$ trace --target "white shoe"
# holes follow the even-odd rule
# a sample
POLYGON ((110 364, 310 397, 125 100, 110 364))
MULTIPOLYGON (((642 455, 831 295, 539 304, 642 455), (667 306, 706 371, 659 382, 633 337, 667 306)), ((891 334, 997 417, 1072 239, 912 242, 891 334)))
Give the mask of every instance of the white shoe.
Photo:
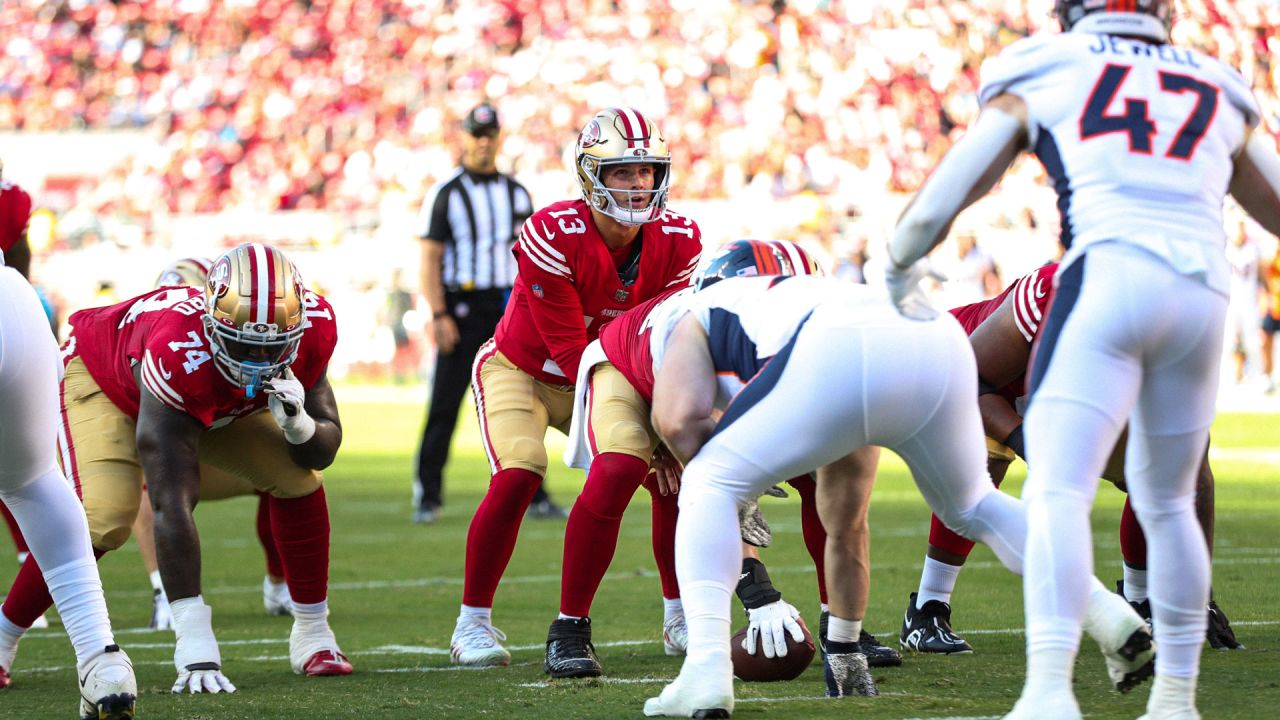
POLYGON ((1156 650, 1150 628, 1144 620, 1121 595, 1109 592, 1095 592, 1090 595, 1084 628, 1098 644, 1105 658, 1109 675, 1115 688, 1122 693, 1126 693, 1153 675, 1156 650))
POLYGON ((701 664, 694 669, 687 660, 676 680, 663 688, 659 696, 645 700, 644 715, 651 717, 729 718, 734 707, 732 663, 726 655, 716 667, 701 664))
POLYGON ((1026 688, 1010 713, 1004 716, 1004 720, 1082 720, 1083 716, 1074 695, 1069 691, 1046 695, 1038 692, 1029 693, 1026 688))
POLYGON ((685 618, 683 614, 679 614, 666 619, 663 626, 663 642, 665 654, 669 656, 683 656, 687 653, 688 641, 688 632, 685 618))
POLYGON ((270 577, 264 577, 263 586, 263 603, 267 614, 271 616, 289 616, 293 614, 293 604, 286 583, 272 583, 270 577))
POLYGON ((507 639, 505 634, 490 623, 477 620, 462 614, 457 621, 451 641, 451 659, 454 664, 476 667, 507 666, 510 661, 510 653, 500 644, 507 639))
POLYGON ((105 651, 77 667, 80 689, 80 717, 89 720, 122 720, 134 717, 137 688, 132 664, 125 652, 115 645, 105 647, 105 651))
POLYGON ((40 616, 36 618, 31 625, 31 629, 46 629, 50 627, 50 623, 45 613, 40 615, 40 616))
POLYGON ((354 671, 351 664, 340 651, 335 637, 326 620, 299 621, 295 618, 290 637, 290 662, 294 673, 313 677, 326 676, 349 675, 354 671))

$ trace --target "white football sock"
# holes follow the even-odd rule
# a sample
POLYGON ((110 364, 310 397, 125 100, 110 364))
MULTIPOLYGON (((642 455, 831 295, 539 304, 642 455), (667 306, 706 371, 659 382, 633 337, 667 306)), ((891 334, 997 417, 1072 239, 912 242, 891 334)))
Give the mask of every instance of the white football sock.
POLYGON ((664 614, 664 623, 674 618, 683 616, 684 612, 682 600, 678 598, 673 599, 663 598, 664 614))
POLYGON ((949 604, 951 596, 955 586, 962 566, 952 565, 943 562, 926 556, 917 593, 916 608, 922 607, 926 602, 935 600, 949 604))
POLYGON ((96 563, 90 556, 43 572, 43 576, 69 637, 74 647, 78 662, 82 663, 103 652, 104 647, 115 644, 113 636, 96 563))
POLYGON ((473 621, 488 625, 492 625, 492 608, 484 607, 475 607, 462 604, 460 611, 460 616, 467 618, 473 621))
POLYGON ((677 574, 680 584, 689 640, 685 666, 704 664, 713 666, 730 661, 731 607, 737 576, 742 560, 736 500, 724 490, 709 487, 705 476, 698 477, 701 466, 696 459, 685 471, 685 480, 679 500, 681 519, 677 526, 676 546, 677 574))
POLYGON ((830 615, 827 630, 827 640, 835 642, 858 642, 862 629, 862 620, 849 620, 830 615))
POLYGON ((328 617, 327 599, 316 603, 305 604, 293 603, 293 616, 296 621, 306 622, 323 621, 328 617))
POLYGON ((1127 563, 1123 565, 1123 593, 1126 599, 1132 602, 1141 602, 1148 599, 1147 570, 1132 568, 1127 563))
POLYGON ((575 616, 567 615, 563 613, 559 613, 557 620, 579 620, 584 619, 580 616, 575 616))

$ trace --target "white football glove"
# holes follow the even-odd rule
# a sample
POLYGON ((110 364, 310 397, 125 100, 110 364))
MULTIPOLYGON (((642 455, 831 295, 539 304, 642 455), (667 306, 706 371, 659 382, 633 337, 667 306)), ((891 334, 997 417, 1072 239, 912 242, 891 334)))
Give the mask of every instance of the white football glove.
POLYGON ((220 652, 211 627, 211 608, 203 603, 202 598, 198 596, 194 598, 185 598, 171 603, 176 641, 174 661, 178 676, 171 689, 172 693, 180 694, 187 690, 192 694, 203 693, 235 692, 236 688, 221 671, 220 652))
POLYGON ((886 284, 893 302, 901 315, 913 320, 924 321, 935 319, 940 314, 932 306, 920 283, 925 279, 932 278, 941 281, 946 279, 945 275, 933 269, 927 259, 920 259, 906 268, 899 268, 891 258, 886 264, 886 284))
POLYGON ((796 621, 801 615, 796 608, 780 598, 774 602, 752 610, 747 610, 750 622, 743 644, 744 649, 754 656, 758 637, 766 658, 785 657, 787 653, 786 633, 789 633, 796 642, 803 642, 804 634, 802 629, 796 621))
POLYGON ((280 374, 263 383, 263 388, 269 394, 268 407, 273 417, 283 431, 287 441, 295 445, 307 442, 314 435, 316 427, 315 421, 305 412, 305 390, 289 367, 280 374))
POLYGON ((772 541, 771 529, 761 512, 757 500, 752 500, 738 506, 738 513, 740 532, 742 541, 755 547, 764 548, 768 547, 772 541))

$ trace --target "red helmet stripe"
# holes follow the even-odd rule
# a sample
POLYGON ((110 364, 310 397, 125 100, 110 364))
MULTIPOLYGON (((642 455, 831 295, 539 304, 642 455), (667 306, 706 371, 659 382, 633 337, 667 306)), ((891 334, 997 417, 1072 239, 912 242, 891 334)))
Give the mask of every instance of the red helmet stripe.
POLYGON ((639 136, 644 139, 646 146, 651 133, 647 122, 643 115, 637 110, 631 107, 630 112, 633 113, 638 123, 639 131, 639 136))
POLYGON ((259 323, 267 322, 266 318, 268 310, 269 296, 267 291, 268 275, 265 271, 267 263, 265 248, 260 244, 254 243, 247 246, 246 253, 249 257, 250 281, 250 318, 252 322, 259 323))
POLYGON ((278 261, 277 254, 272 249, 263 247, 266 255, 267 283, 266 301, 267 305, 267 323, 276 323, 276 299, 278 294, 282 295, 283 283, 279 281, 278 275, 282 275, 283 269, 278 261))

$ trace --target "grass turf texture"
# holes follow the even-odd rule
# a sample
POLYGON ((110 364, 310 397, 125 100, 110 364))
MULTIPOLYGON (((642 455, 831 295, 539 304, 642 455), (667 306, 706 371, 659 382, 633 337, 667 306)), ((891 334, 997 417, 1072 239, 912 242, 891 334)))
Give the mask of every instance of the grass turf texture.
MULTIPOLYGON (((331 622, 358 672, 349 678, 306 679, 289 672, 287 639, 291 620, 264 616, 261 601, 262 556, 253 533, 253 500, 241 499, 204 505, 197 512, 203 543, 205 597, 212 607, 226 673, 240 690, 232 696, 173 696, 172 633, 139 631, 149 620, 151 592, 133 544, 105 557, 101 566, 117 637, 137 665, 141 717, 175 719, 453 718, 546 716, 560 718, 641 717, 641 704, 679 671, 680 659, 662 655, 660 593, 649 544, 647 494, 641 491, 627 513, 615 561, 594 605, 595 640, 607 677, 598 681, 548 681, 541 668, 546 628, 557 612, 564 521, 527 521, 496 601, 495 622, 509 637, 513 666, 482 671, 455 669, 449 664, 448 645, 461 596, 466 528, 488 480, 471 409, 465 409, 447 481, 447 503, 441 521, 429 526, 410 525, 408 496, 422 408, 416 401, 362 402, 339 388, 347 440, 326 481, 333 526, 331 622)), ((1205 718, 1254 718, 1268 715, 1280 701, 1280 552, 1274 531, 1280 512, 1280 435, 1274 415, 1223 415, 1214 427, 1218 506, 1215 592, 1247 650, 1204 652, 1199 700, 1205 718)), ((795 682, 736 685, 738 718, 914 718, 999 717, 1014 704, 1024 676, 1021 583, 979 545, 958 584, 952 623, 977 649, 971 657, 906 656, 904 667, 875 671, 882 697, 824 701, 820 659, 795 682)), ((888 644, 895 643, 908 594, 915 589, 927 538, 928 512, 897 457, 886 454, 871 508, 873 584, 866 626, 888 644)), ((34 631, 22 642, 11 688, 0 692, 0 718, 73 718, 73 655, 56 619, 52 630, 34 631)), ((798 501, 792 498, 764 502, 776 542, 764 555, 776 584, 816 629, 818 612, 814 575, 800 537, 798 501)), ((1086 638, 1076 669, 1076 692, 1089 718, 1133 718, 1143 713, 1149 683, 1126 696, 1111 691, 1097 647, 1086 638)), ((1123 496, 1104 482, 1093 514, 1098 574, 1108 585, 1121 576, 1116 530, 1123 496)), ((557 461, 561 442, 553 432, 550 492, 567 506, 583 479, 557 461)), ((0 569, 0 580, 7 588, 16 568, 10 561, 0 569)), ((1023 470, 1017 466, 1006 487, 1019 493, 1023 470)))

